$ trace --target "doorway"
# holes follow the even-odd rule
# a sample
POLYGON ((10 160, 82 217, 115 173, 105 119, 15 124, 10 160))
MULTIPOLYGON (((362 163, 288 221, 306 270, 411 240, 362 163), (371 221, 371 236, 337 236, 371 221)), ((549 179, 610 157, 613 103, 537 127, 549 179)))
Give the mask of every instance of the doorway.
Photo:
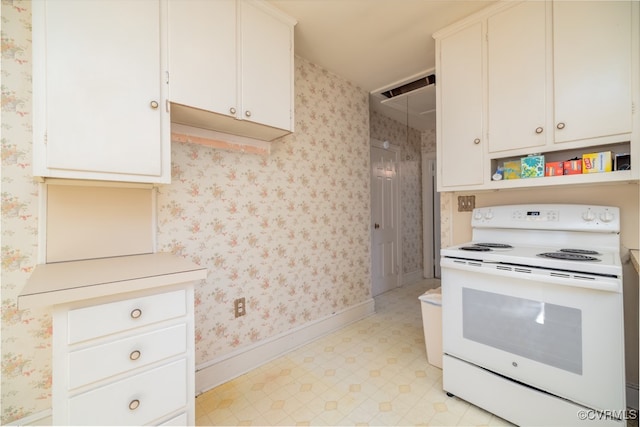
POLYGON ((399 162, 400 148, 386 142, 371 140, 371 263, 372 285, 372 296, 376 296, 399 286, 400 282, 401 251, 400 228, 400 209, 399 162))

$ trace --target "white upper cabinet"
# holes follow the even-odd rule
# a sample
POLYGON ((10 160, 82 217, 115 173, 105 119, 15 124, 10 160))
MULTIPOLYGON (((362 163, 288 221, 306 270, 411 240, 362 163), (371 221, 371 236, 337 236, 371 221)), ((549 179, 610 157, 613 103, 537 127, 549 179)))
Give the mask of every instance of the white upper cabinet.
POLYGON ((169 45, 170 95, 171 102, 234 117, 237 104, 237 83, 238 79, 237 68, 236 0, 191 0, 187 1, 171 0, 169 4, 169 45))
POLYGON ((170 183, 170 158, 169 115, 166 107, 167 91, 164 39, 166 4, 160 0, 121 1, 117 0, 43 0, 33 2, 33 44, 34 158, 33 172, 35 176, 139 182, 170 183))
POLYGON ((484 179, 483 101, 482 60, 482 25, 477 23, 436 41, 438 83, 436 88, 438 115, 437 127, 438 185, 443 188, 453 186, 482 184, 484 179))
POLYGON ((294 123, 294 76, 293 31, 295 21, 261 0, 193 0, 189 1, 169 0, 169 53, 172 112, 171 121, 176 123, 269 141, 292 132, 294 123))
POLYGON ((436 41, 436 67, 438 78, 437 142, 440 191, 452 191, 639 180, 640 168, 633 166, 630 170, 526 179, 492 180, 492 175, 507 162, 517 161, 530 154, 542 153, 546 162, 558 162, 580 157, 589 152, 611 151, 613 156, 630 154, 632 166, 640 157, 640 71, 640 3, 632 1, 528 1, 501 1, 434 34, 436 41), (473 134, 478 142, 477 147, 469 147, 466 142, 473 134), (462 34, 468 34, 467 42, 462 42, 462 34))
POLYGON ((546 48, 546 2, 533 1, 519 4, 489 17, 487 21, 488 108, 489 153, 513 149, 541 146, 546 145, 546 135, 554 133, 546 130, 547 115, 548 83, 546 48))
POLYGON ((555 115, 555 143, 630 134, 632 130, 632 2, 620 1, 583 1, 579 2, 557 1, 553 3, 553 26, 554 48, 553 52, 555 115))

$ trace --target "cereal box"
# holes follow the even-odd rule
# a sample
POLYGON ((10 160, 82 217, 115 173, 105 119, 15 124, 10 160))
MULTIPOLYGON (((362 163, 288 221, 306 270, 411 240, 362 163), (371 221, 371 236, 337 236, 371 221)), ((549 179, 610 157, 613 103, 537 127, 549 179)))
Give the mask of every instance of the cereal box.
POLYGON ((505 180, 510 179, 519 179, 521 172, 521 161, 505 161, 503 164, 503 177, 505 180))
POLYGON ((545 170, 545 163, 543 155, 532 155, 525 157, 521 158, 521 178, 541 177, 544 176, 545 170))
POLYGON ((573 158, 575 159, 568 160, 563 162, 563 165, 564 175, 582 174, 582 159, 578 158, 573 158))
POLYGON ((592 153, 584 154, 582 160, 582 173, 591 173, 608 172, 612 171, 612 154, 609 150, 608 152, 604 152, 592 153))
POLYGON ((564 175, 564 162, 560 161, 561 162, 549 162, 545 164, 545 176, 551 176, 564 175))

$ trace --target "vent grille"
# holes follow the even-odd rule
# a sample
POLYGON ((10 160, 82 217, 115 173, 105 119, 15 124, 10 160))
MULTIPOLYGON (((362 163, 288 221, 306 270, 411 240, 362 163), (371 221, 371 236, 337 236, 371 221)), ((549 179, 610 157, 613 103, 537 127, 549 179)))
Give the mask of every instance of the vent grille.
POLYGON ((381 93, 381 95, 387 98, 391 98, 408 93, 429 85, 435 84, 435 74, 432 74, 425 77, 419 79, 412 82, 407 83, 400 86, 386 91, 381 93))

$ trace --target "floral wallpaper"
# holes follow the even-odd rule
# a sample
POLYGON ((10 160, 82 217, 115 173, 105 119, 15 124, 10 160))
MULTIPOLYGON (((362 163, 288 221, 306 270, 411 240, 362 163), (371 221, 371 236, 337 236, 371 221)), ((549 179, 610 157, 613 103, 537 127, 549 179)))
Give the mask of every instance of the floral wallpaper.
POLYGON ((226 151, 190 144, 174 144, 172 152, 173 168, 172 184, 160 188, 158 198, 158 249, 182 255, 208 268, 208 278, 196 290, 196 365, 239 348, 270 337, 362 302, 370 297, 369 220, 369 122, 367 93, 301 58, 296 58, 295 102, 296 132, 272 143, 272 153, 267 157, 226 151), (234 319, 233 300, 246 297, 247 315, 234 319))
POLYGON ((0 423, 4 424, 50 407, 51 387, 51 315, 49 311, 22 311, 17 309, 17 297, 37 262, 38 188, 31 175, 31 2, 3 0, 0 7, 2 47, 1 51, 2 87, 1 109, 2 117, 1 153, 2 157, 1 186, 2 203, 1 214, 2 245, 1 286, 1 391, 1 414, 0 423))
POLYGON ((400 176, 402 231, 402 273, 406 274, 418 271, 422 272, 423 266, 423 240, 422 197, 422 153, 435 152, 435 130, 430 130, 421 132, 412 128, 407 129, 406 125, 383 115, 375 111, 371 111, 370 128, 371 138, 382 141, 387 140, 400 147, 400 176), (410 135, 407 139, 407 130, 410 135))

